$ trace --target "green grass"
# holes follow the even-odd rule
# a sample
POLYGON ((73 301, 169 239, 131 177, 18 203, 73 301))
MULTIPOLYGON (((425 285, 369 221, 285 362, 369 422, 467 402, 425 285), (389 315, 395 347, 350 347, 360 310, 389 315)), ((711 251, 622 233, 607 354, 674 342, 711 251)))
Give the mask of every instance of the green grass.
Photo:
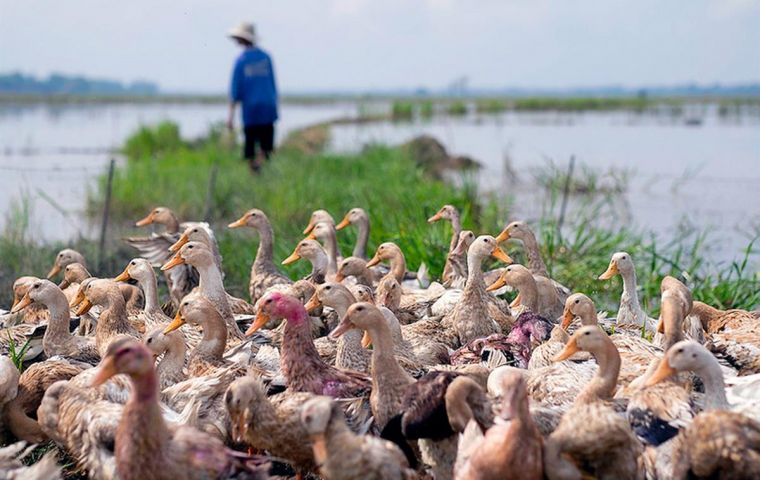
POLYGON ((468 111, 468 107, 466 102, 462 101, 455 101, 446 106, 446 112, 450 115, 455 116, 459 116, 466 115, 468 111))
POLYGON ((403 120, 407 121, 412 119, 414 115, 415 106, 414 102, 398 100, 392 103, 391 108, 391 116, 392 120, 397 121, 403 120))

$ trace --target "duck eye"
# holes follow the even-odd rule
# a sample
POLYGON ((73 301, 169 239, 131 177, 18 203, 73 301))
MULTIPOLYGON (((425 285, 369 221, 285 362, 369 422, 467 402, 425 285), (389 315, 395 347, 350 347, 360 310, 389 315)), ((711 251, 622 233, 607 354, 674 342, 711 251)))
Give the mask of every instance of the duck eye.
POLYGON ((575 302, 577 304, 579 304, 579 299, 576 299, 575 302))
POLYGON ((266 300, 265 303, 270 304, 272 301, 272 299, 270 298, 266 300))
POLYGON ((362 306, 359 307, 355 310, 359 311, 363 311, 364 309, 364 307, 360 307, 362 306))
POLYGON ((588 335, 590 335, 591 332, 589 331, 587 331, 583 334, 588 335))
POLYGON ((189 245, 188 248, 191 249, 195 247, 193 245, 189 245))
POLYGON ((33 288, 37 289, 41 286, 39 284, 35 284, 33 287, 33 288))
POLYGON ((137 262, 133 261, 129 263, 131 264, 130 265, 134 266, 137 264, 135 263, 137 262))
POLYGON ((330 286, 327 286, 326 285, 325 290, 329 290, 333 287, 330 286))
POLYGON ((153 338, 148 338, 147 341, 148 344, 151 344, 153 340, 153 338))
POLYGON ((677 353, 682 353, 684 352, 683 348, 679 348, 677 351, 677 353))

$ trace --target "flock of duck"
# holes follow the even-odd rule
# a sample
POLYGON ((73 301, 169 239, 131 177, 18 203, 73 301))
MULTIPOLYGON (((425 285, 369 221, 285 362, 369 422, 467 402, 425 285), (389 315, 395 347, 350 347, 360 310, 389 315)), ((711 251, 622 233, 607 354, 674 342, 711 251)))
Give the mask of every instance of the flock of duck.
POLYGON ((225 292, 223 265, 213 232, 206 223, 180 223, 169 208, 158 207, 136 225, 163 224, 165 232, 126 240, 141 252, 114 278, 92 278, 83 255, 69 248, 58 253, 47 278, 21 277, 13 284, 14 302, 0 333, 0 424, 11 444, 0 450, 0 478, 58 478, 62 474, 52 451, 29 468, 21 462, 33 445, 51 439, 92 479, 249 478, 403 479, 760 478, 760 340, 758 312, 717 309, 693 299, 689 288, 672 276, 662 280, 659 319, 649 318, 638 300, 634 262, 628 252, 615 253, 599 281, 621 275, 624 286, 616 318, 598 314, 592 298, 550 279, 534 234, 525 222, 512 222, 497 237, 462 230, 457 209, 447 204, 427 222, 450 221, 453 232, 442 280, 432 283, 408 270, 402 250, 392 242, 382 243, 368 259, 369 217, 362 208, 353 208, 337 225, 327 211, 315 210, 301 240, 282 265, 304 260, 312 264, 309 276, 293 282, 273 261, 274 234, 266 213, 252 208, 228 228, 252 227, 259 234, 258 250, 250 271, 250 303, 225 292), (340 258, 336 231, 351 227, 359 230, 351 257, 340 258), (528 265, 514 264, 501 244, 510 238, 521 242, 528 265), (22 374, 9 357, 9 351, 32 338, 22 374), (160 267, 171 298, 162 306, 155 267, 160 267), (506 266, 485 272, 483 265, 492 256, 506 266), (511 304, 498 296, 509 289, 518 293, 511 304))

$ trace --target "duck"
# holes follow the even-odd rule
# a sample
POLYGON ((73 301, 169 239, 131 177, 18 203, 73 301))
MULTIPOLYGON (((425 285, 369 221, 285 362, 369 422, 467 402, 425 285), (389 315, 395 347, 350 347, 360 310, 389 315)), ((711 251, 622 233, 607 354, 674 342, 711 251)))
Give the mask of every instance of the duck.
POLYGON ((753 327, 757 324, 757 319, 754 312, 738 309, 721 310, 711 306, 703 302, 694 300, 690 315, 697 318, 701 324, 704 331, 709 335, 729 330, 737 330, 742 329, 748 326, 753 327))
POLYGON ((379 245, 372 259, 368 261, 366 265, 368 268, 377 265, 383 261, 388 261, 390 264, 390 271, 384 276, 393 276, 397 282, 401 285, 404 279, 406 271, 406 262, 402 251, 394 242, 385 242, 379 245))
MULTIPOLYGON (((623 359, 623 365, 618 377, 622 385, 626 385, 645 374, 648 365, 662 355, 662 350, 641 336, 640 327, 633 326, 633 330, 630 334, 625 330, 616 328, 614 334, 610 335, 611 340, 623 359)), ((580 318, 581 325, 591 325, 598 326, 599 324, 594 303, 589 297, 582 293, 574 293, 566 299, 561 327, 566 330, 575 318, 580 318)), ((680 325, 678 318, 670 320, 676 325, 680 325)))
POLYGON ((39 443, 47 439, 37 420, 37 410, 47 389, 54 383, 58 381, 67 381, 83 371, 83 366, 75 365, 64 359, 49 359, 44 361, 33 363, 18 376, 16 392, 16 396, 8 401, 0 413, 12 434, 17 438, 32 443, 39 443))
MULTIPOLYGON (((496 238, 499 244, 511 238, 521 241, 525 249, 528 262, 528 267, 533 274, 539 276, 551 279, 546 266, 540 253, 539 247, 535 235, 529 226, 524 221, 516 221, 509 223, 496 238)), ((573 292, 570 289, 555 280, 552 280, 561 301, 564 302, 567 296, 573 292)))
POLYGON ((358 478, 377 480, 400 480, 414 476, 405 457, 396 445, 386 440, 367 435, 357 435, 347 425, 344 412, 332 398, 325 396, 319 396, 306 402, 301 409, 300 418, 311 440, 314 457, 322 477, 332 480, 352 480, 358 478))
POLYGON ((564 306, 550 280, 545 277, 535 276, 525 267, 519 264, 513 264, 503 269, 498 279, 487 288, 487 292, 492 292, 501 288, 506 285, 517 289, 520 301, 512 307, 514 315, 515 309, 519 315, 523 309, 542 317, 548 321, 554 322, 562 316, 564 306), (520 306, 524 306, 521 310, 520 306))
POLYGON ((166 263, 161 268, 162 272, 186 264, 191 265, 196 268, 200 276, 199 292, 211 302, 224 319, 227 327, 229 339, 242 340, 244 337, 235 320, 229 302, 228 295, 224 287, 221 272, 215 263, 213 253, 207 246, 200 242, 188 242, 166 263))
POLYGON ((282 265, 288 265, 302 258, 307 259, 312 265, 312 271, 305 279, 316 285, 323 284, 328 276, 328 257, 323 247, 316 240, 310 239, 304 239, 298 243, 292 254, 282 261, 282 265))
POLYGON ((57 464, 55 451, 49 451, 40 459, 30 465, 29 463, 33 457, 34 446, 28 446, 28 442, 20 441, 1 448, 0 449, 0 477, 8 479, 19 479, 30 478, 42 480, 58 480, 62 478, 61 471, 61 467, 57 464))
POLYGON ((290 390, 310 392, 319 395, 329 395, 337 398, 361 396, 369 390, 371 380, 363 374, 349 370, 343 370, 327 364, 321 359, 312 339, 309 317, 303 305, 294 297, 278 292, 270 292, 260 299, 257 316, 245 335, 251 335, 265 325, 271 319, 285 319, 281 351, 281 368, 290 390))
POLYGON ((478 236, 467 251, 468 267, 468 279, 462 296, 452 311, 443 318, 441 324, 455 333, 457 341, 453 344, 449 344, 450 347, 458 347, 478 338, 501 332, 511 327, 514 320, 511 316, 498 309, 489 308, 491 301, 483 280, 481 266, 484 259, 490 256, 509 264, 513 263, 511 258, 500 248, 493 237, 489 235, 478 236))
MULTIPOLYGON (((539 480, 543 478, 543 439, 530 413, 529 400, 526 384, 521 373, 513 371, 501 378, 502 399, 494 424, 483 433, 475 421, 469 420, 460 439, 455 469, 455 480, 511 480, 524 479, 539 480)), ((456 382, 471 381, 464 376, 454 380, 449 391, 458 386, 456 382)))
POLYGON ((270 221, 264 212, 255 208, 247 211, 236 221, 229 224, 228 228, 252 227, 258 232, 260 240, 255 259, 251 266, 249 289, 251 301, 254 305, 262 297, 267 290, 276 285, 289 285, 293 283, 285 274, 278 270, 273 261, 274 234, 270 221))
POLYGON ((148 260, 141 258, 135 258, 131 260, 120 274, 114 278, 114 282, 126 282, 130 280, 136 280, 142 290, 145 301, 144 309, 136 316, 136 320, 145 326, 143 327, 149 329, 168 323, 172 320, 163 312, 159 303, 159 297, 157 279, 153 267, 148 260))
POLYGON ((594 377, 578 395, 572 406, 563 416, 558 426, 546 439, 544 449, 545 474, 550 479, 581 478, 581 470, 600 478, 640 479, 639 459, 643 449, 625 418, 617 413, 610 403, 616 389, 621 362, 620 356, 614 344, 607 334, 597 326, 584 326, 574 332, 563 350, 554 360, 559 362, 569 358, 578 351, 588 351, 595 359, 599 367, 594 377))
MULTIPOLYGON (((342 369, 348 369, 364 373, 369 373, 371 353, 362 346, 362 333, 357 330, 350 330, 337 338, 337 346, 335 362, 335 366, 342 369)), ((356 299, 348 288, 339 283, 333 282, 327 282, 317 287, 313 295, 304 306, 306 310, 310 311, 323 305, 334 309, 339 319, 343 318, 351 305, 356 303, 356 299)))
POLYGON ((336 233, 335 227, 333 223, 325 222, 318 222, 307 236, 306 239, 317 240, 322 244, 327 255, 327 273, 334 276, 337 272, 337 267, 340 255, 338 249, 336 233))
POLYGON ((155 358, 160 358, 157 363, 156 369, 159 377, 160 387, 163 390, 187 379, 187 373, 185 369, 186 358, 186 354, 188 346, 182 332, 178 330, 176 330, 164 335, 165 326, 160 325, 147 331, 143 338, 144 343, 148 349, 152 352, 155 358))
POLYGON ((25 295, 16 305, 13 311, 17 312, 36 304, 48 310, 50 319, 42 339, 43 351, 48 358, 58 356, 95 365, 100 361, 100 355, 94 338, 75 335, 71 333, 69 304, 62 290, 51 281, 38 279, 33 282, 25 295))
POLYGON ((390 329, 383 313, 375 306, 367 302, 361 302, 350 306, 346 312, 341 318, 340 324, 329 334, 334 338, 339 338, 351 331, 361 334, 359 330, 366 331, 373 344, 371 366, 372 388, 369 400, 376 424, 380 429, 384 428, 388 421, 399 413, 402 398, 407 386, 414 383, 414 379, 398 364, 395 355, 394 344, 390 329))
POLYGON ((290 463, 302 478, 306 473, 315 473, 317 469, 308 434, 300 418, 301 407, 307 402, 315 397, 312 393, 288 391, 268 396, 266 387, 259 377, 246 376, 237 379, 231 383, 225 395, 225 401, 233 426, 233 439, 256 449, 263 450, 290 463))
POLYGON ((746 324, 738 328, 723 331, 712 334, 705 345, 717 356, 723 359, 732 367, 737 370, 739 376, 743 376, 752 375, 760 373, 760 355, 757 354, 760 347, 760 332, 758 332, 756 327, 750 324, 746 324))
POLYGON ((662 473, 673 478, 757 478, 760 474, 760 421, 731 409, 727 400, 722 370, 716 358, 703 346, 693 340, 682 340, 671 346, 646 384, 655 385, 672 377, 680 372, 692 372, 698 375, 705 387, 704 410, 695 416, 689 425, 685 427, 675 439, 673 447, 669 454, 672 463, 666 461, 659 464, 671 465, 672 470, 662 473))
POLYGON ((371 269, 367 267, 367 261, 359 257, 353 256, 344 258, 339 264, 335 278, 336 282, 342 282, 349 277, 354 277, 356 283, 370 287, 373 287, 376 282, 375 274, 371 269))
POLYGON ((636 272, 634 263, 630 254, 626 252, 616 252, 612 256, 607 270, 599 276, 599 280, 608 280, 619 274, 623 279, 623 291, 621 295, 620 304, 616 318, 616 326, 628 326, 633 325, 643 329, 654 334, 656 322, 645 313, 641 306, 638 298, 636 272))
POLYGON ((55 258, 53 266, 47 275, 47 279, 50 280, 54 278, 68 265, 74 263, 78 263, 86 268, 87 263, 83 254, 73 249, 67 248, 58 252, 55 258))
POLYGON ((351 256, 360 259, 367 260, 367 246, 370 230, 370 223, 369 216, 365 210, 356 206, 346 213, 341 221, 335 228, 337 232, 351 225, 356 226, 357 230, 357 236, 355 245, 351 256))
POLYGON ((49 313, 44 307, 38 304, 29 306, 16 314, 12 313, 17 304, 20 303, 30 287, 39 278, 31 276, 23 276, 18 278, 14 281, 12 286, 13 294, 13 302, 11 308, 11 313, 0 317, 3 321, 0 325, 7 327, 13 326, 22 323, 32 325, 37 325, 46 322, 49 318, 49 313))
POLYGON ((308 235, 313 230, 317 223, 327 223, 335 225, 334 219, 330 213, 323 209, 319 209, 312 212, 308 223, 303 232, 304 235, 308 235))
POLYGON ((77 315, 82 315, 88 312, 95 304, 102 308, 95 330, 95 345, 101 359, 105 353, 109 345, 114 339, 124 335, 140 339, 140 335, 128 320, 125 301, 119 290, 117 283, 109 279, 99 279, 91 278, 81 284, 79 293, 70 306, 74 307, 78 306, 77 315))
POLYGON ((199 479, 228 477, 244 473, 253 478, 267 478, 268 463, 253 464, 253 459, 227 448, 222 441, 193 427, 187 426, 170 427, 163 418, 159 405, 158 377, 151 352, 139 341, 125 337, 110 345, 92 382, 95 387, 113 376, 122 373, 128 375, 132 384, 132 393, 124 408, 116 431, 114 447, 117 473, 122 480, 149 478, 178 478, 199 479))
MULTIPOLYGON (((68 302, 72 302, 79 292, 79 288, 84 281, 92 276, 85 266, 79 263, 71 263, 64 268, 64 274, 63 279, 58 285, 66 297, 68 302)), ((125 301, 128 315, 138 315, 143 309, 145 301, 143 293, 138 286, 125 283, 119 283, 118 287, 125 301)), ((99 314, 96 310, 92 310, 80 320, 80 332, 88 334, 94 325, 99 314), (83 324, 86 328, 86 332, 83 331, 83 324)))
POLYGON ((465 253, 457 254, 453 253, 460 240, 460 234, 462 230, 460 215, 458 209, 452 205, 448 204, 442 207, 432 216, 426 221, 430 224, 443 220, 451 221, 452 233, 447 258, 441 278, 445 286, 450 286, 458 279, 465 279, 467 276, 467 259, 465 253))

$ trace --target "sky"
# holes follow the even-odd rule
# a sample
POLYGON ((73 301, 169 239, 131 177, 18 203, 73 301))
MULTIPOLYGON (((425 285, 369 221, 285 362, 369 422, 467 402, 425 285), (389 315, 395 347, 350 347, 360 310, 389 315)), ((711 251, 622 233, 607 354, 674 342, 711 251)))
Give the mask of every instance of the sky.
POLYGON ((596 0, 240 0, 124 1, 102 0, 0 0, 0 72, 19 70, 40 76, 58 72, 129 81, 143 79, 158 82, 164 91, 219 92, 226 90, 232 64, 239 51, 224 33, 240 20, 254 21, 261 38, 260 46, 272 54, 281 91, 371 90, 397 88, 441 88, 464 76, 472 87, 561 88, 610 85, 635 86, 760 82, 760 0, 596 0))

